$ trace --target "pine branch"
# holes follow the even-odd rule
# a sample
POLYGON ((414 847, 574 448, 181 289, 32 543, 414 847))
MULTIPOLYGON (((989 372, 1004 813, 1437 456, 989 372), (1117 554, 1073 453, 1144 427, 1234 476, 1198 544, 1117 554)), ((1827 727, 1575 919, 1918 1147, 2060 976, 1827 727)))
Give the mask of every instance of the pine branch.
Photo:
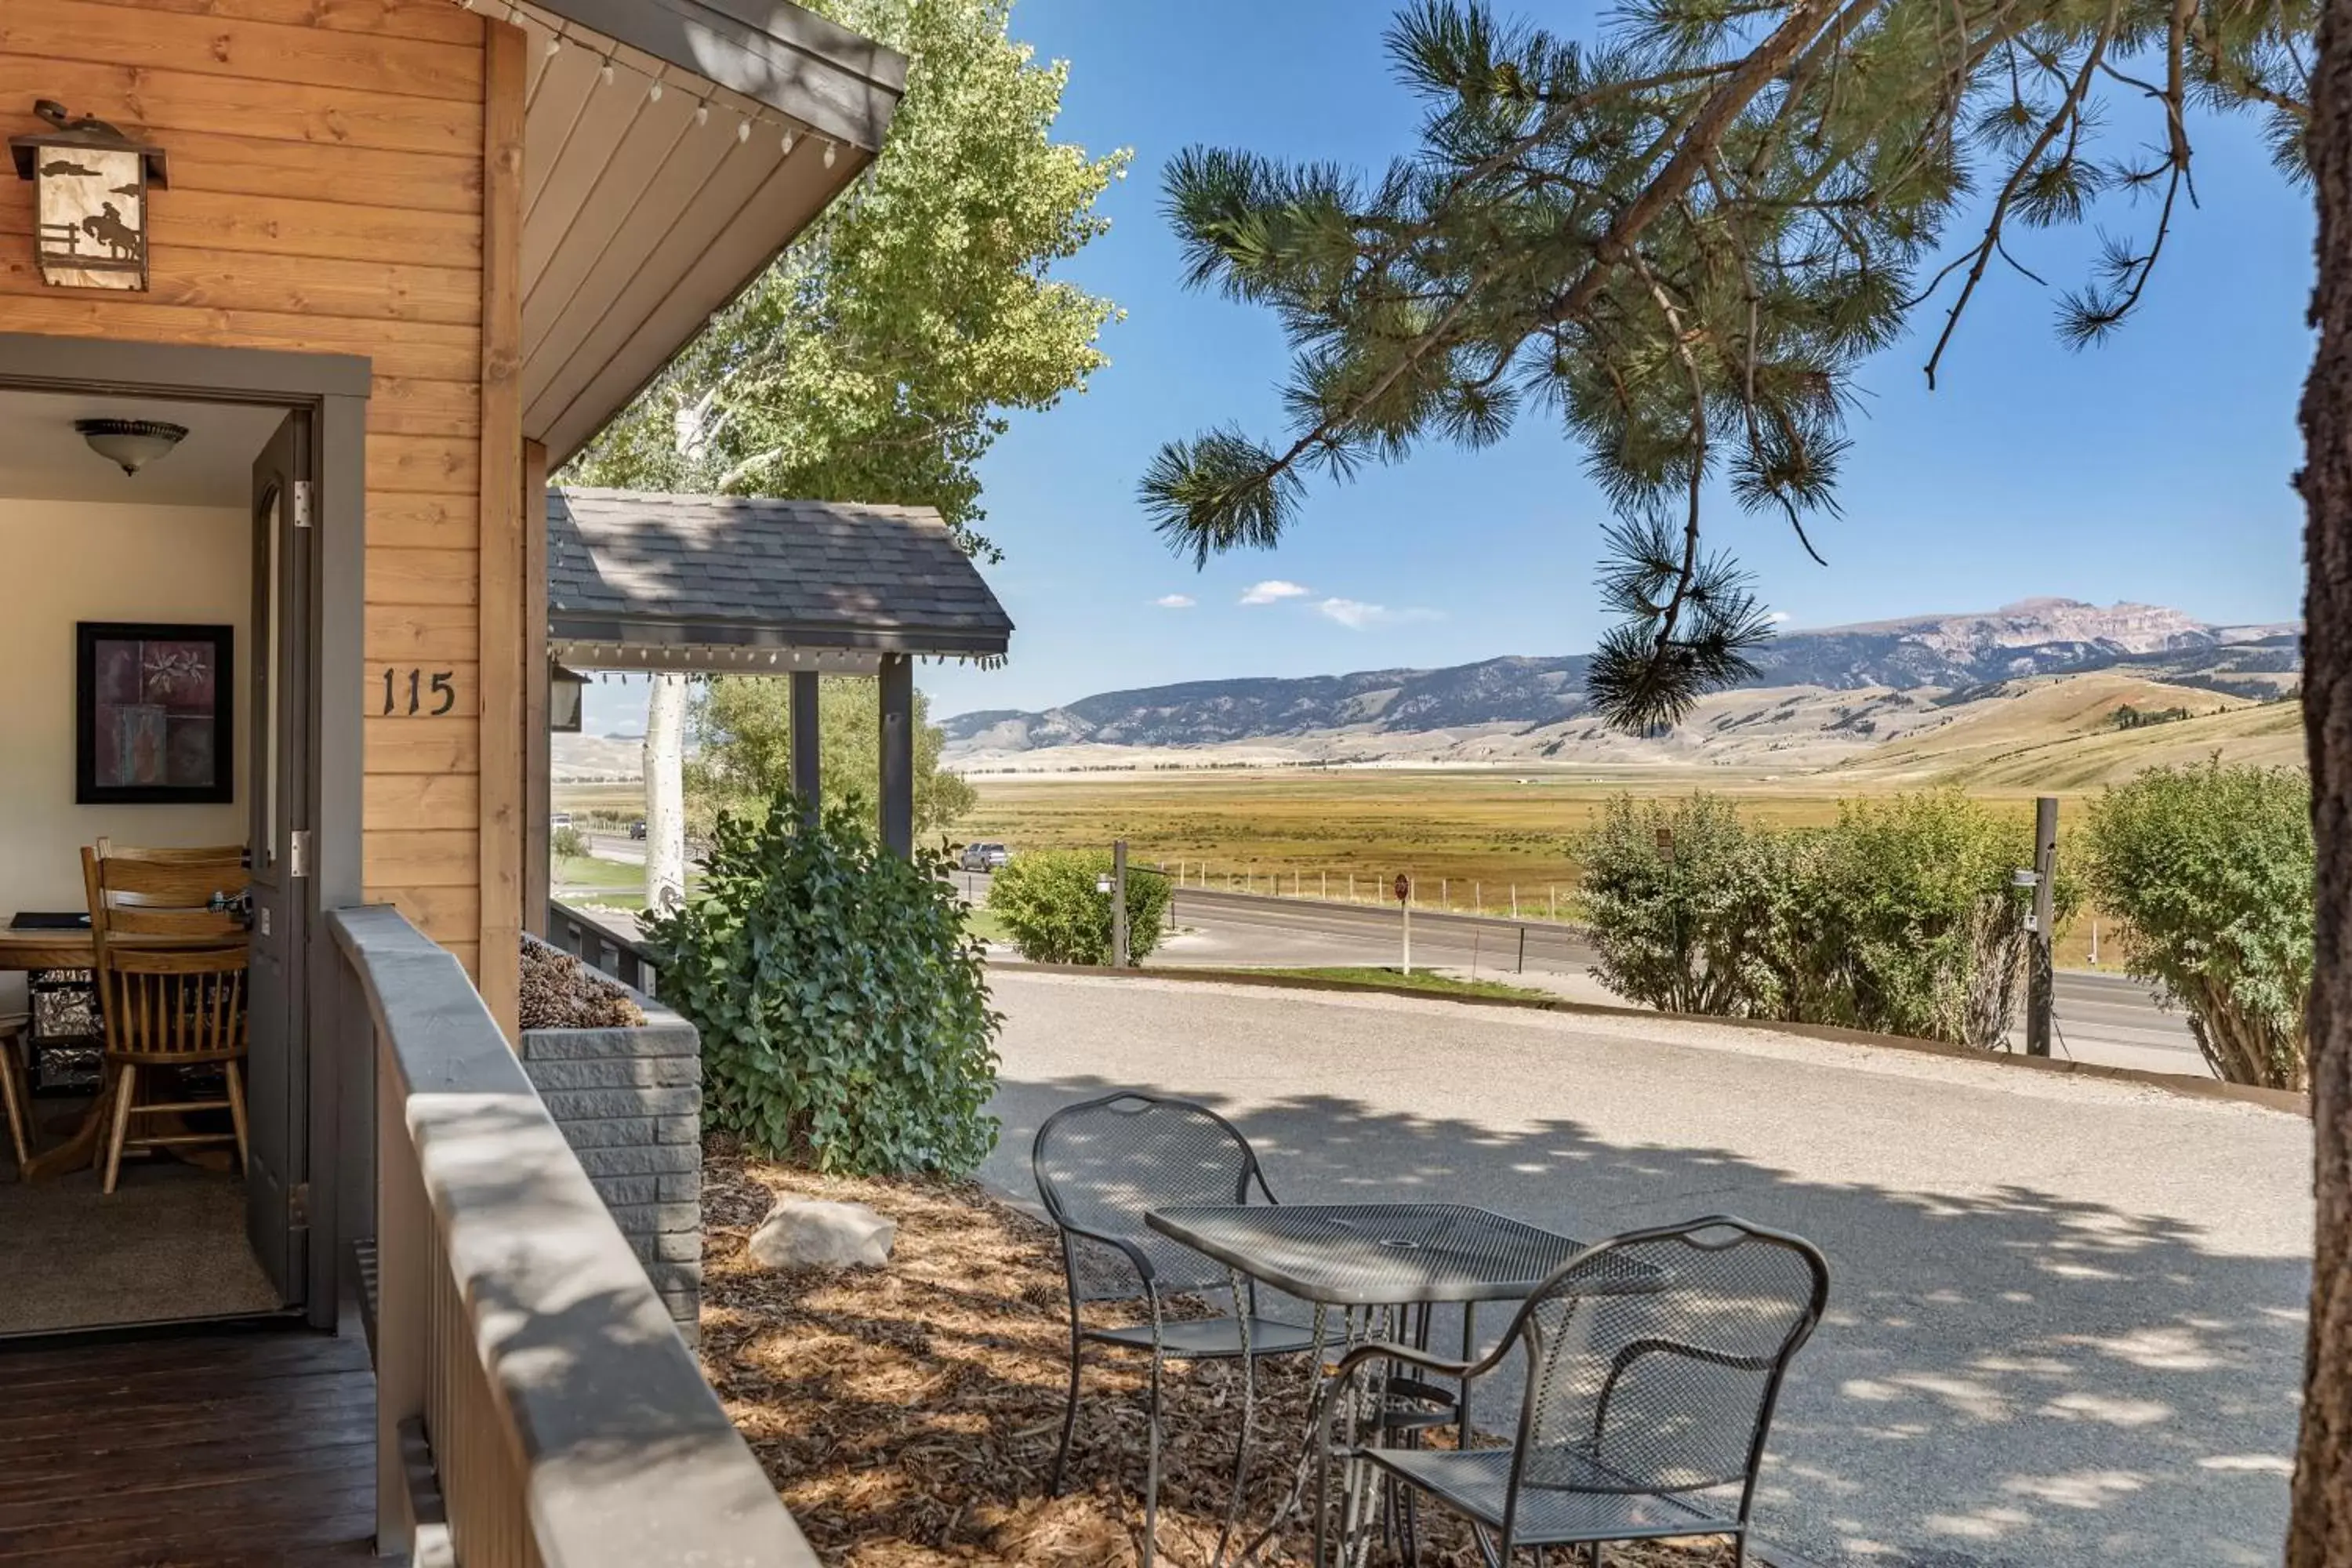
POLYGON ((2083 101, 2108 45, 2113 41, 2120 13, 2120 0, 2111 0, 2105 24, 2094 40, 2066 97, 2004 184, 1972 260, 1959 295, 1947 315, 1946 321, 1924 369, 1929 389, 1934 390, 1938 364, 2000 240, 2011 205, 2060 131, 2077 119, 2083 101))

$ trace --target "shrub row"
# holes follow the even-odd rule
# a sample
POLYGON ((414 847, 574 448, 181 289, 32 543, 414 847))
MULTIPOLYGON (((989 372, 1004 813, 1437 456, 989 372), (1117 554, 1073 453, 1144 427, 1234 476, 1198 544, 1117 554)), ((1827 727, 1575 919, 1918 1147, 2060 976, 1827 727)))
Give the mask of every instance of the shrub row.
MULTIPOLYGON (((1823 828, 1771 830, 1745 824, 1727 801, 1703 795, 1677 801, 1612 799, 1585 846, 1584 898, 1600 957, 1596 975, 1627 998, 1669 1010, 1831 1025, 1987 1047, 2000 1044, 2011 1024, 2025 948, 2028 897, 2011 884, 2013 868, 2032 863, 2031 825, 1952 791, 1843 803, 1835 825, 1823 828)), ((2074 880, 2063 876, 2055 891, 2062 917, 2074 903, 2074 880)))

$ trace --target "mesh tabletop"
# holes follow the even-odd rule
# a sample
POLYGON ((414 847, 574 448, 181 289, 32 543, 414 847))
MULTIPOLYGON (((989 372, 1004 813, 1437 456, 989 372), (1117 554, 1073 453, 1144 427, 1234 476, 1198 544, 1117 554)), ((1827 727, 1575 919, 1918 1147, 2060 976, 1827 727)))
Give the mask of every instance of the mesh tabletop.
MULTIPOLYGON (((1320 1205, 1174 1206, 1153 1210, 1145 1218, 1151 1228, 1300 1300, 1337 1306, 1376 1306, 1517 1300, 1581 1250, 1584 1244, 1481 1208, 1445 1203, 1320 1205)), ((1650 1265, 1615 1261, 1606 1253, 1593 1261, 1596 1274, 1586 1293, 1644 1293, 1658 1289, 1663 1276, 1650 1265)))

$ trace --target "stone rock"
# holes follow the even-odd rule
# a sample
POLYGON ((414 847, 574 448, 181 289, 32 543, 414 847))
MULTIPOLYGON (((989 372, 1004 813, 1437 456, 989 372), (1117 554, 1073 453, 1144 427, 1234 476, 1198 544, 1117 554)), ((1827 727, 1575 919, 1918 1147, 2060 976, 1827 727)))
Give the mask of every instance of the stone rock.
POLYGON ((810 1266, 881 1268, 887 1263, 898 1224, 863 1204, 810 1200, 779 1199, 751 1237, 747 1249, 753 1263, 769 1269, 810 1266))

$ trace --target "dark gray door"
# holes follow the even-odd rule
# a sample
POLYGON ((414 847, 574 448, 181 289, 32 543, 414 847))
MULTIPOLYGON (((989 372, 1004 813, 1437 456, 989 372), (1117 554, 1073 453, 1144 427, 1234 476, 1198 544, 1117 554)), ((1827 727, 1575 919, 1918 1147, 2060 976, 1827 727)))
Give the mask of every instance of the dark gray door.
POLYGON ((248 784, 252 871, 251 1005, 247 1086, 250 1153, 247 1181, 248 1233, 255 1251, 288 1304, 301 1301, 307 1275, 307 1030, 304 1026, 304 957, 311 918, 308 859, 314 804, 310 797, 313 598, 310 584, 313 434, 308 414, 290 414, 255 465, 253 477, 255 594, 250 633, 252 679, 248 784))

